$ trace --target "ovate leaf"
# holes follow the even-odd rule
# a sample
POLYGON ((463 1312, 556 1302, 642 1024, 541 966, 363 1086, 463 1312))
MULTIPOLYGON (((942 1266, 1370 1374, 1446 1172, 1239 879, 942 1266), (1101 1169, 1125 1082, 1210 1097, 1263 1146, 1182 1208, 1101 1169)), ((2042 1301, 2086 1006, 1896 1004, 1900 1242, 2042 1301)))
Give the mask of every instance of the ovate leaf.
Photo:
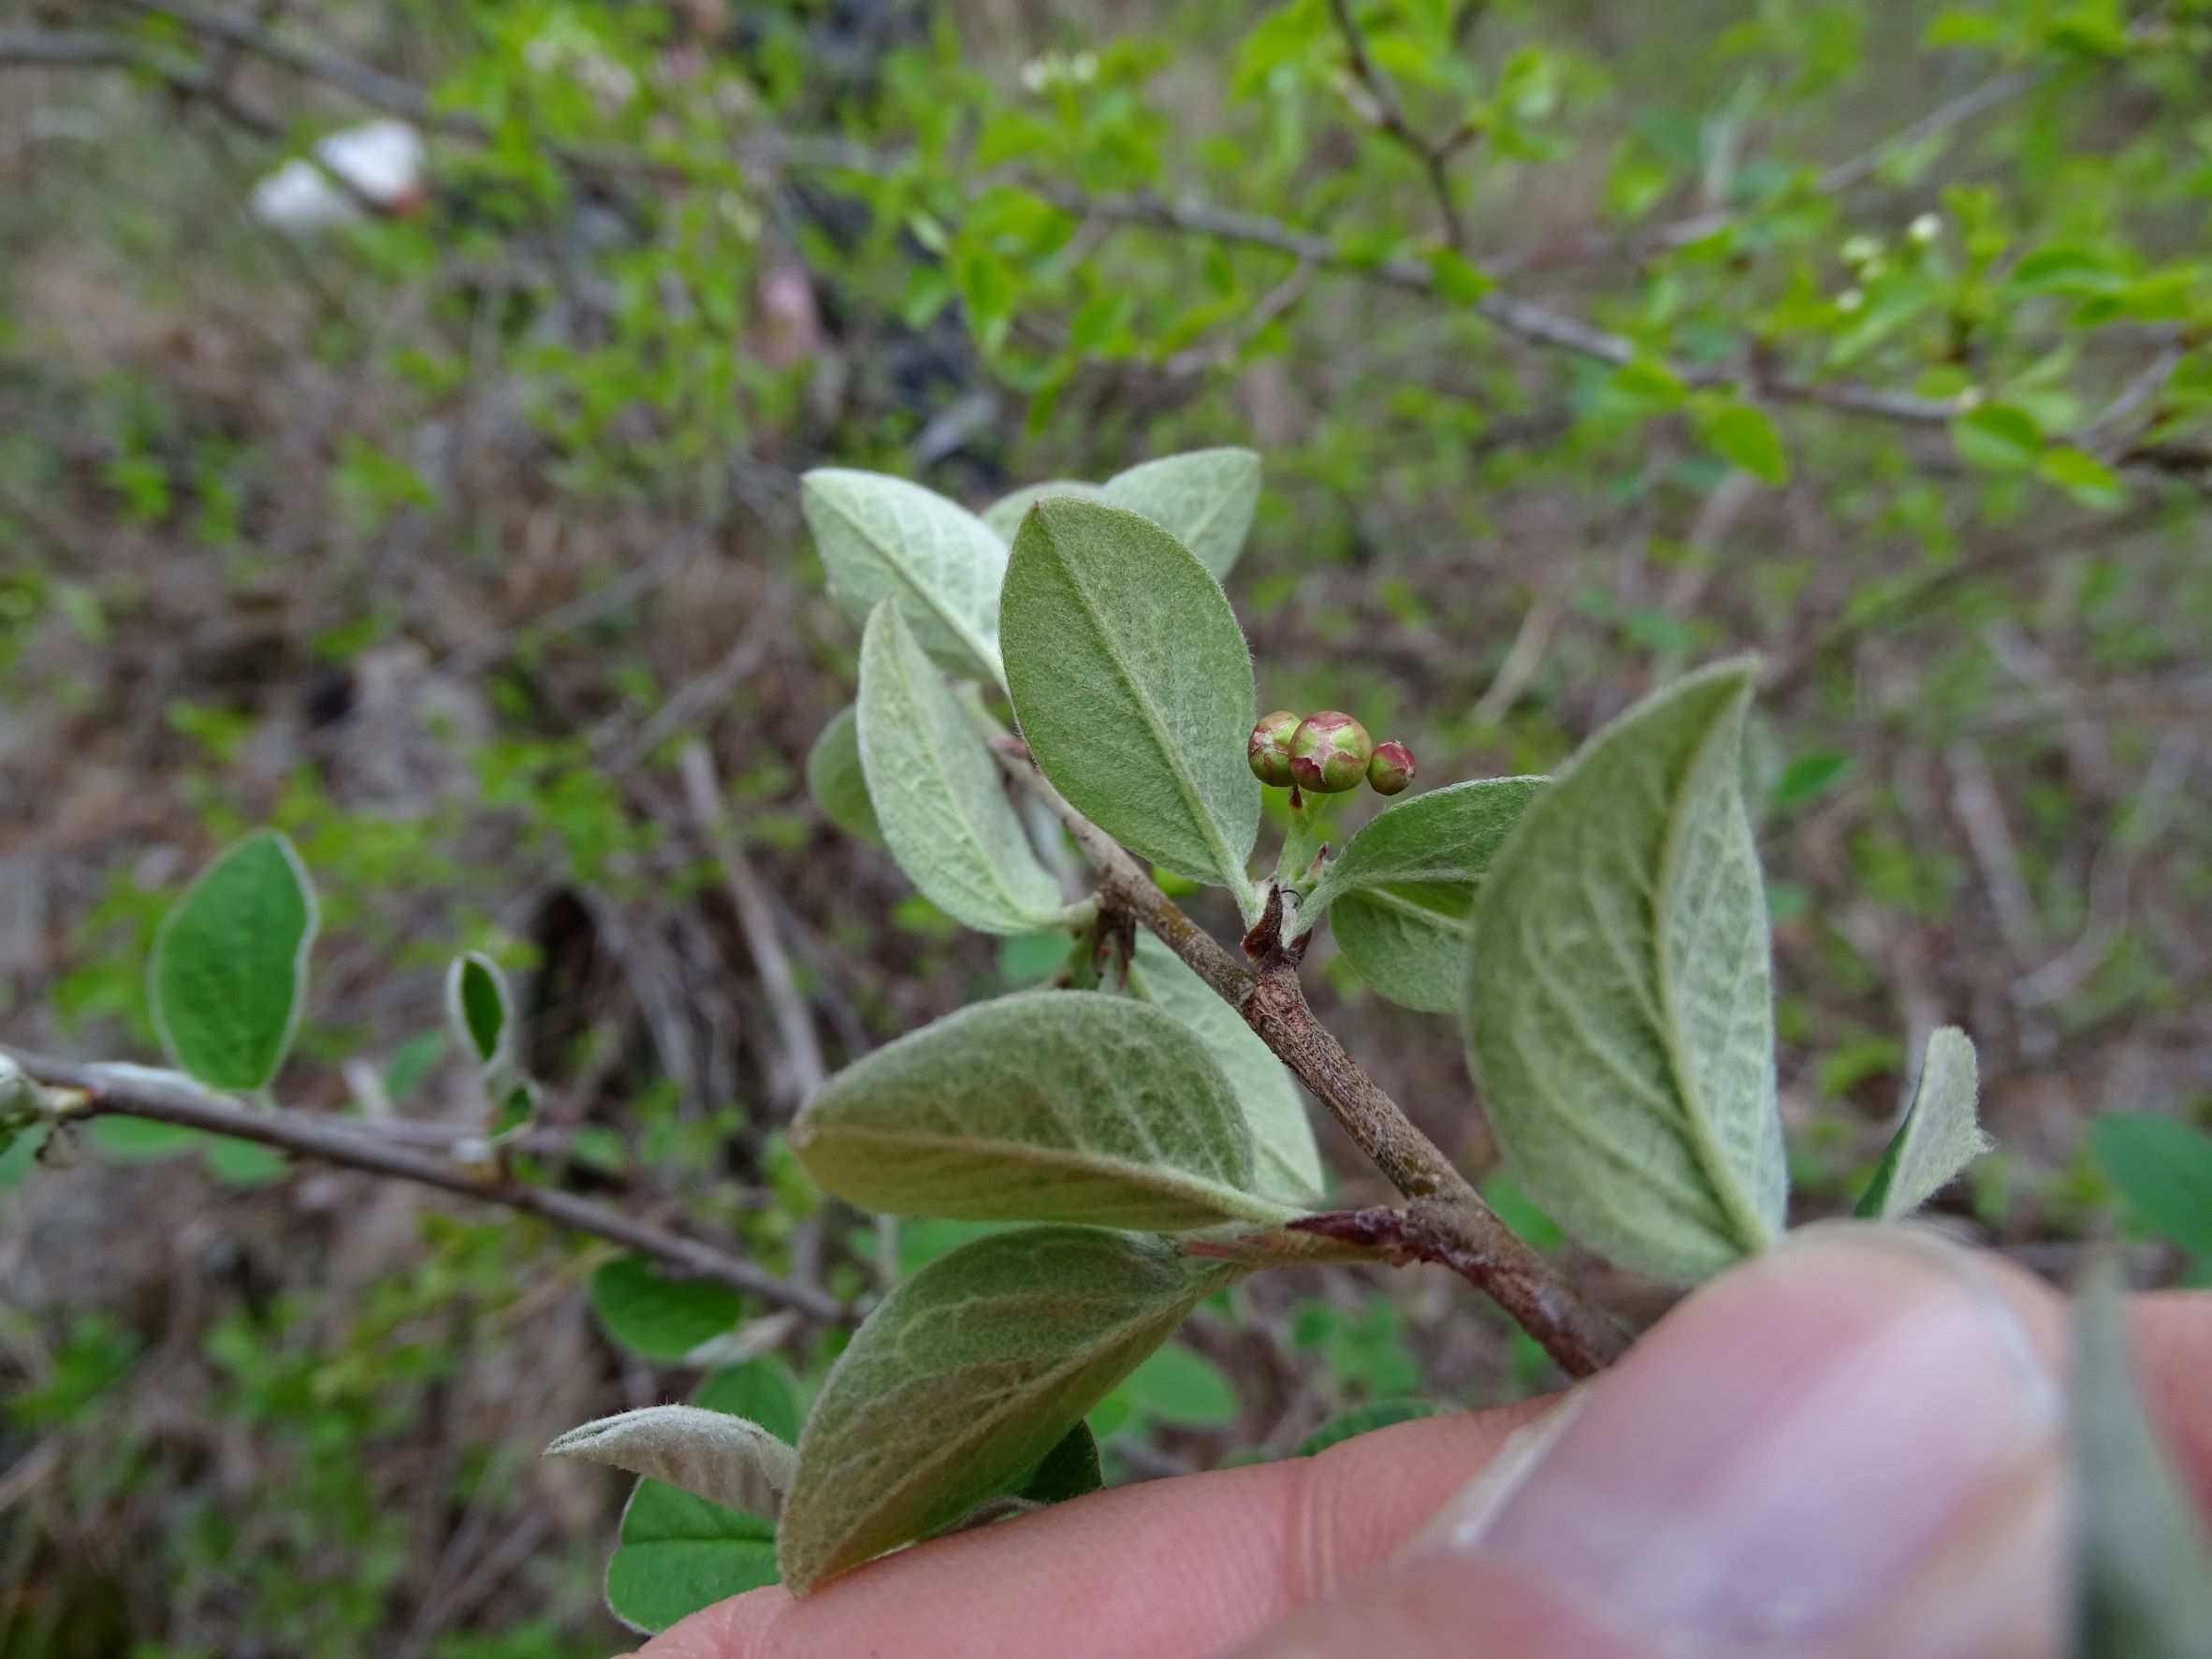
POLYGON ((971 927, 995 934, 1030 933, 1064 909, 1055 882, 1038 862, 982 735, 962 709, 943 676, 922 651, 897 606, 886 600, 869 616, 861 653, 857 735, 864 774, 885 840, 901 867, 933 904, 971 927))
POLYGON ((623 1256, 604 1263, 592 1273, 589 1300, 610 1339, 648 1361, 679 1363, 695 1349, 731 1331, 743 1314, 743 1301, 736 1290, 713 1282, 673 1277, 639 1256, 623 1256))
POLYGON ((639 1482, 623 1513, 618 1548, 609 1561, 604 1588, 608 1608, 625 1625, 654 1635, 695 1612, 735 1594, 777 1582, 776 1524, 768 1519, 714 1504, 675 1487, 647 1478, 639 1482))
POLYGON ((1344 954, 1364 982, 1393 1002, 1426 1011, 1447 1011, 1458 1006, 1465 976, 1466 942, 1475 888, 1515 823, 1545 781, 1541 777, 1475 780, 1430 792, 1390 807, 1357 833, 1332 863, 1299 914, 1301 928, 1309 927, 1326 912, 1344 954))
POLYGON ((503 973, 489 957, 473 951, 456 958, 448 968, 445 989, 448 1026, 482 1067, 490 1068, 502 1063, 509 1039, 511 997, 503 973))
POLYGON ((1891 1141, 1856 1210, 1858 1215, 1898 1219, 1919 1208, 1991 1145, 1976 1117, 1978 1085, 1975 1052, 1970 1039, 1959 1028, 1946 1026, 1930 1033, 1916 1090, 1904 1120, 1891 1141))
POLYGON ((1244 638, 1219 585, 1179 541, 1139 514, 1092 502, 1053 497, 1031 508, 1013 545, 1001 604, 1008 685, 1024 735, 1043 772, 1078 809, 1140 856, 1184 876, 1249 894, 1244 869, 1257 832, 1262 792, 1244 755, 1254 716, 1252 667, 1244 638))
POLYGON ((1105 502, 1142 514, 1180 540, 1218 581, 1225 577, 1239 557, 1255 515, 1261 483, 1261 459, 1255 451, 1239 447, 1221 447, 1186 453, 1148 461, 1116 474, 1099 492, 1105 502))
POLYGON ((1101 499, 1101 486, 1075 480, 1056 479, 1022 487, 998 499, 983 511, 982 517, 1002 539, 1011 544, 1018 531, 1022 519, 1034 502, 1048 496, 1070 496, 1088 500, 1101 499))
POLYGON ((1417 1399, 1397 1399, 1369 1402, 1351 1408, 1324 1422, 1297 1446, 1293 1456, 1311 1456, 1351 1438, 1398 1423, 1440 1415, 1445 1408, 1433 1403, 1417 1399))
POLYGON ((1170 1343, 1158 1348, 1135 1368, 1124 1386, 1138 1411, 1154 1421, 1191 1428, 1220 1427, 1235 1421, 1238 1404, 1234 1389, 1222 1370, 1208 1358, 1179 1343, 1170 1343))
POLYGON ((1739 741, 1756 665, 1739 659, 1688 677, 1637 706, 1595 736, 1528 808, 1493 861, 1475 900, 1464 1008, 1470 1053, 1499 1139, 1531 1196, 1571 1234, 1625 1265, 1680 1282, 1704 1277, 1767 1244, 1783 1227, 1786 1180, 1775 1096, 1768 932, 1763 885, 1741 794, 1739 741))
POLYGON ((867 788, 859 752, 856 707, 849 706, 833 718, 819 735, 808 756, 806 770, 808 791, 828 820, 843 832, 879 846, 885 842, 867 788))
POLYGON ((810 1175, 830 1191, 861 1207, 959 1220, 1055 1220, 1167 1231, 1240 1219, 1280 1221, 1288 1212, 1255 1193, 1251 1135, 1227 1079, 1190 1029, 1156 1007, 1096 992, 1021 993, 968 1008, 880 1049, 838 1074, 803 1109, 789 1142, 810 1175))
POLYGON ((741 1418, 691 1405, 665 1404, 630 1411, 584 1424, 560 1435, 546 1447, 545 1455, 579 1458, 662 1481, 713 1503, 773 1520, 779 1510, 796 1465, 792 1447, 761 1426, 741 1418))
POLYGON ((2082 1298, 2076 1315, 2074 1390, 2079 1512, 2076 1551, 2078 1628, 2074 1651, 2084 1659, 2204 1659, 2212 1627, 2212 1539, 2177 1477, 2176 1455, 2162 1447, 2141 1402, 2131 1366, 2122 1299, 2109 1276, 2082 1298))
POLYGON ((1242 1016, 1148 930, 1140 934, 1128 985, 1131 993, 1164 1009, 1197 1034, 1231 1085, 1253 1140, 1255 1188, 1265 1196, 1302 1207, 1321 1202, 1325 1192, 1324 1170, 1310 1121, 1289 1073, 1242 1016))
POLYGON ((1017 1230, 985 1238, 946 1256, 895 1288, 864 1325, 829 1374, 801 1438, 797 1477, 783 1511, 777 1541, 784 1582, 800 1594, 841 1572, 950 1523, 1037 1463, 1206 1296, 1232 1282, 1237 1272, 1220 1261, 1183 1256, 1162 1242, 1090 1229, 1055 1227, 1017 1230))
POLYGON ((919 485, 885 475, 845 469, 816 469, 802 478, 802 504, 837 598, 855 619, 866 619, 881 601, 894 599, 924 651, 952 672, 990 681, 999 677, 996 643, 998 589, 1007 557, 1006 544, 980 517, 919 485))
POLYGON ((197 1081, 213 1088, 248 1091, 267 1086, 282 1065, 296 1032, 305 999, 308 956, 317 926, 317 910, 307 872, 287 837, 265 829, 237 841, 197 877, 164 920, 156 939, 148 975, 152 1015, 163 1047, 174 1064, 197 1081))
POLYGON ((1088 1424, 1080 1420, 1053 1448, 1019 1489, 1016 1495, 1031 1503, 1049 1505, 1063 1502, 1100 1490, 1104 1481, 1099 1447, 1088 1424))
POLYGON ((2091 1151, 2137 1222, 2154 1235, 2171 1241, 2194 1255, 2212 1261, 2212 1134, 2172 1118, 2147 1113, 2104 1113, 2092 1121, 2089 1133, 2091 1151))

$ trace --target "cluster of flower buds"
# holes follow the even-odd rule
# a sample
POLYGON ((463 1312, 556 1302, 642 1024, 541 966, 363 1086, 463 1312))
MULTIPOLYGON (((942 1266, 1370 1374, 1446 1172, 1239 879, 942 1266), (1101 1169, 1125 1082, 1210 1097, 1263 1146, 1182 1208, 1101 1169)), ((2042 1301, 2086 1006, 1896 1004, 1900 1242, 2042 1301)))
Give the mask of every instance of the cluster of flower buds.
POLYGON ((1277 710, 1259 719, 1248 740, 1248 764, 1260 782, 1275 787, 1292 787, 1309 793, 1327 794, 1349 792, 1364 780, 1384 795, 1395 795, 1410 786, 1416 772, 1414 757, 1405 746, 1394 741, 1375 745, 1363 726, 1349 715, 1330 709, 1302 719, 1292 712, 1277 710))

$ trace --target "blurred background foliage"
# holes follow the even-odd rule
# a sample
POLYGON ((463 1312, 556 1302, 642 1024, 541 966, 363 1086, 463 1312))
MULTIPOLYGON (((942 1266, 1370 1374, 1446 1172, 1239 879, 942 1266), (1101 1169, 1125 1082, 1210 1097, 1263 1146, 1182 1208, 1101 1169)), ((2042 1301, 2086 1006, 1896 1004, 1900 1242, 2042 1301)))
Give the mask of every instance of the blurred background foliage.
MULTIPOLYGON (((1971 1028, 2000 1151, 1943 1203, 1954 1224, 2051 1274, 2116 1226, 2144 1283, 2202 1277, 2212 1259, 2212 7, 2064 0, 1957 5, 1338 0, 1079 6, 1055 0, 0 1, 0 1034, 28 1047, 149 1056, 142 970, 152 928, 192 868, 249 824, 289 830, 325 895, 314 1007, 280 1095, 435 1144, 476 1126, 474 1079, 440 1035, 440 975, 456 948, 492 953, 523 986, 528 1070, 546 1086, 540 1176, 731 1240, 769 1264, 854 1297, 972 1230, 826 1212, 778 1140, 808 1073, 761 952, 780 953, 831 1066, 966 1000, 1050 974, 1065 942, 968 938, 808 801, 803 758, 850 691, 857 631, 825 600, 794 477, 825 460, 906 473, 967 502, 1204 444, 1252 444, 1269 468, 1257 530, 1230 590, 1254 639, 1262 706, 1342 706, 1416 749, 1425 782, 1544 769, 1657 680, 1724 649, 1761 649, 1768 677, 1752 764, 1777 929, 1783 1084, 1800 1218, 1837 1211, 1874 1161, 1928 1028, 1971 1028), (312 225, 269 212, 256 182, 371 117, 407 123, 424 158, 393 190, 308 158, 327 199, 312 225), (724 801, 697 811, 676 760, 705 743, 724 801)), ((835 1339, 535 1223, 124 1119, 0 1159, 0 1655, 596 1657, 619 1641, 596 1595, 623 1482, 535 1461, 551 1433, 773 1347, 814 1378, 835 1339)), ((1271 1277, 1211 1306, 1094 1419, 1123 1479, 1288 1452, 1345 1407, 1409 1399, 1477 1405, 1557 1381, 1492 1311, 1433 1273, 1271 1277)), ((1494 1168, 1451 1027, 1368 996, 1321 947, 1309 977, 1347 1042, 1534 1238, 1564 1248, 1494 1168)), ((1665 1299, 1584 1261, 1605 1295, 1648 1314, 1665 1299)), ((1346 1201, 1381 1196, 1347 1161, 1346 1201)))

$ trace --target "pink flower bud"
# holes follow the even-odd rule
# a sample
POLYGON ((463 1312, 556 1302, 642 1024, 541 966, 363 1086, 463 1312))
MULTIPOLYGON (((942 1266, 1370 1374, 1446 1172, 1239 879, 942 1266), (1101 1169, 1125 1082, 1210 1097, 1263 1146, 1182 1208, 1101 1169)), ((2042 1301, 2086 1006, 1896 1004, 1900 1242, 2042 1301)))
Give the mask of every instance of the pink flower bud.
POLYGON ((1368 764, 1366 777, 1371 786, 1379 793, 1388 796, 1403 793, 1413 781, 1417 769, 1414 756, 1403 743, 1387 741, 1376 746, 1368 764))
POLYGON ((1292 782, 1290 761, 1290 742, 1301 723, 1300 717, 1291 712, 1279 710, 1263 716, 1255 725, 1248 740, 1247 762, 1254 775, 1264 784, 1275 787, 1288 787, 1292 782))
POLYGON ((1323 711, 1306 719, 1297 729, 1290 745, 1290 770, 1294 783, 1314 793, 1338 793, 1356 788, 1365 775, 1374 744, 1361 722, 1340 711, 1323 711))

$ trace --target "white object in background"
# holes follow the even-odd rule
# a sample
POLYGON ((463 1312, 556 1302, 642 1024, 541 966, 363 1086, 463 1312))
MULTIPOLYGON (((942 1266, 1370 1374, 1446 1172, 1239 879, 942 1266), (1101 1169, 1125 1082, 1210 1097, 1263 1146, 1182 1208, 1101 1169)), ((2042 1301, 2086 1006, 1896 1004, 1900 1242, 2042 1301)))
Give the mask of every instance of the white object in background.
POLYGON ((403 121, 385 117, 328 134, 313 146, 313 159, 295 158, 261 179, 250 194, 249 210, 259 222, 292 234, 313 234, 361 218, 368 208, 398 214, 419 205, 426 196, 427 147, 417 128, 403 121))

